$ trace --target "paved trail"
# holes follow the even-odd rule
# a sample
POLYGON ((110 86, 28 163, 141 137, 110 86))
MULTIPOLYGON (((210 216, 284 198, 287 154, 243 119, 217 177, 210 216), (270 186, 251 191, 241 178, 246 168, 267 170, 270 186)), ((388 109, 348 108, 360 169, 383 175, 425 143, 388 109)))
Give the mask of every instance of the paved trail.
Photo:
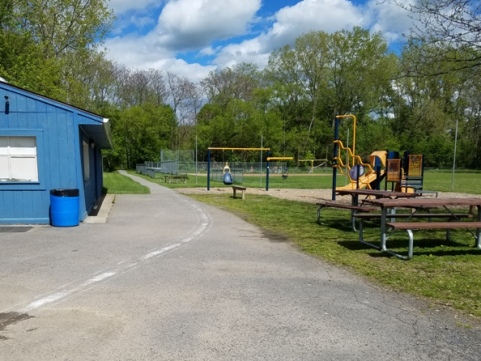
POLYGON ((207 206, 163 187, 132 177, 151 188, 151 195, 117 195, 106 224, 83 224, 73 228, 35 227, 27 232, 0 233, 0 360, 279 360, 396 360, 481 360, 481 334, 477 328, 458 327, 455 320, 434 311, 421 310, 419 302, 380 290, 357 277, 301 253, 289 244, 266 238, 259 229, 226 212, 207 206))

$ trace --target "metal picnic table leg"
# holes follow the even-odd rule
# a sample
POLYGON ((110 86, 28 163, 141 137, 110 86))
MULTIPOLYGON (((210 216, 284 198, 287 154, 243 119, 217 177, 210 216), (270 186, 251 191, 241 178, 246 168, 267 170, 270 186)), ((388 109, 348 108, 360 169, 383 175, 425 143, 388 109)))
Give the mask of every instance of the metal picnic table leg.
POLYGON ((318 205, 317 214, 317 222, 320 226, 321 224, 321 210, 323 207, 322 205, 318 205))
POLYGON ((352 205, 354 206, 358 206, 358 196, 357 194, 353 194, 352 197, 352 205))
MULTIPOLYGON (((478 249, 481 249, 481 240, 480 238, 481 230, 480 228, 476 228, 475 233, 475 244, 478 249)), ((481 222, 481 207, 479 204, 477 207, 477 221, 480 222, 481 222)))
POLYGON ((380 248, 381 252, 384 252, 404 260, 410 260, 413 256, 413 234, 412 230, 408 229, 407 232, 409 240, 408 243, 408 255, 406 256, 393 251, 387 248, 387 241, 388 237, 387 232, 387 220, 388 214, 392 217, 396 212, 395 208, 393 208, 388 212, 389 208, 383 206, 381 213, 381 246, 380 248))
POLYGON ((386 227, 386 223, 387 213, 388 208, 383 206, 382 205, 381 214, 381 221, 380 228, 381 236, 380 240, 381 244, 380 250, 383 251, 387 251, 386 244, 387 240, 386 227))
POLYGON ((353 231, 357 232, 356 223, 356 219, 355 215, 357 211, 353 210, 351 212, 351 224, 353 231))
POLYGON ((364 240, 363 229, 363 222, 362 218, 359 222, 359 236, 358 238, 361 243, 367 245, 380 251, 381 251, 381 247, 378 245, 373 244, 364 240))
MULTIPOLYGON (((358 211, 354 210, 351 210, 351 224, 353 231, 357 232, 356 226, 356 222, 355 213, 358 211)), ((353 193, 352 198, 351 206, 358 206, 358 195, 354 195, 353 193)))

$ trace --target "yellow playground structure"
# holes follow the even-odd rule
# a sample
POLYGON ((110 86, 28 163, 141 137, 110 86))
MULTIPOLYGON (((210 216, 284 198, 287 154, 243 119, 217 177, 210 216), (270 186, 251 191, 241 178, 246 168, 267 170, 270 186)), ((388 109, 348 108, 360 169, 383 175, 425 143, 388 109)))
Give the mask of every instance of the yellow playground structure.
POLYGON ((370 162, 365 164, 358 155, 350 154, 353 158, 355 163, 351 165, 349 164, 344 164, 340 155, 341 148, 346 150, 348 153, 352 153, 350 149, 345 147, 340 142, 339 147, 339 154, 334 158, 337 162, 336 166, 341 172, 341 174, 347 174, 349 181, 345 186, 340 186, 336 187, 337 190, 360 189, 368 188, 366 189, 380 188, 375 185, 384 177, 387 157, 387 151, 376 151, 370 154, 370 162))
POLYGON ((357 120, 355 116, 351 114, 341 115, 336 116, 335 137, 334 144, 333 167, 335 173, 337 168, 342 174, 346 174, 349 180, 348 184, 336 187, 335 180, 333 180, 335 189, 340 190, 358 189, 369 188, 367 189, 379 188, 379 183, 384 176, 386 167, 387 157, 387 151, 376 151, 370 154, 370 158, 368 163, 363 162, 361 156, 356 153, 356 124, 357 120), (352 148, 345 146, 339 138, 339 119, 343 118, 352 118, 353 122, 353 133, 352 148))
POLYGON ((423 173, 424 171, 422 154, 410 154, 407 150, 401 160, 398 152, 391 152, 384 150, 375 151, 371 153, 368 162, 364 162, 359 154, 356 154, 356 117, 351 114, 336 116, 334 135, 333 165, 333 190, 332 199, 335 200, 335 193, 337 190, 368 189, 381 189, 381 180, 386 180, 386 188, 389 181, 392 185, 393 190, 408 192, 430 192, 428 191, 423 191, 423 173), (353 133, 352 148, 345 146, 339 138, 339 121, 344 118, 352 118, 353 122, 353 133), (337 186, 336 181, 338 169, 341 174, 347 175, 348 180, 347 185, 337 186))

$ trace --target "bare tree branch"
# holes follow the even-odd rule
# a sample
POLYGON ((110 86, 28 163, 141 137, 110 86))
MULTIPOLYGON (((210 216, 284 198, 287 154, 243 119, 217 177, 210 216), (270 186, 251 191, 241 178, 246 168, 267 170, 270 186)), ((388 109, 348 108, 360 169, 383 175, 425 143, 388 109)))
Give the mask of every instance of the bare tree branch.
POLYGON ((421 62, 414 63, 410 75, 421 76, 436 75, 476 68, 481 65, 481 1, 477 0, 420 0, 410 4, 404 3, 398 0, 387 0, 387 2, 392 3, 410 12, 410 16, 413 20, 413 26, 408 37, 408 47, 421 53, 421 62), (443 63, 442 69, 438 66, 443 63))

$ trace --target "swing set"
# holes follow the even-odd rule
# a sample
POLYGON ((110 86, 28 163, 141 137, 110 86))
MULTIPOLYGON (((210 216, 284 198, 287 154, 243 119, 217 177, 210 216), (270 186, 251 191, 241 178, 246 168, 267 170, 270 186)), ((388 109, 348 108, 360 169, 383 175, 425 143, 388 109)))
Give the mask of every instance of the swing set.
MULTIPOLYGON (((269 162, 272 161, 291 160, 294 158, 292 157, 267 157, 266 160, 267 160, 266 177, 266 191, 270 190, 269 189, 269 177, 270 171, 269 162)), ((288 175, 288 170, 287 168, 283 170, 282 178, 285 179, 287 179, 288 175)))
MULTIPOLYGON (((266 165, 266 184, 265 188, 267 192, 269 189, 269 173, 270 175, 269 163, 270 161, 291 160, 294 158, 292 157, 270 157, 270 148, 242 148, 220 147, 209 147, 207 155, 207 190, 210 191, 211 167, 211 150, 219 150, 226 151, 224 150, 239 151, 261 151, 261 169, 262 167, 262 152, 265 151, 267 152, 266 165)), ((232 176, 230 168, 227 161, 223 169, 222 180, 225 185, 232 185, 234 180, 232 176)), ((287 179, 287 168, 282 175, 283 179, 287 179)))
POLYGON ((298 162, 303 162, 310 163, 309 172, 309 174, 314 174, 314 169, 317 168, 322 167, 326 165, 328 160, 327 158, 323 159, 299 159, 298 162), (319 164, 315 166, 314 167, 314 162, 318 162, 319 164))
MULTIPOLYGON (((266 148, 262 147, 258 148, 244 148, 222 147, 209 147, 207 155, 207 190, 210 191, 211 167, 211 150, 219 150, 226 151, 224 150, 237 151, 261 151, 261 165, 262 163, 262 151, 270 151, 270 148, 266 148)), ((223 169, 222 180, 225 185, 233 185, 233 179, 230 168, 227 161, 223 169)))

